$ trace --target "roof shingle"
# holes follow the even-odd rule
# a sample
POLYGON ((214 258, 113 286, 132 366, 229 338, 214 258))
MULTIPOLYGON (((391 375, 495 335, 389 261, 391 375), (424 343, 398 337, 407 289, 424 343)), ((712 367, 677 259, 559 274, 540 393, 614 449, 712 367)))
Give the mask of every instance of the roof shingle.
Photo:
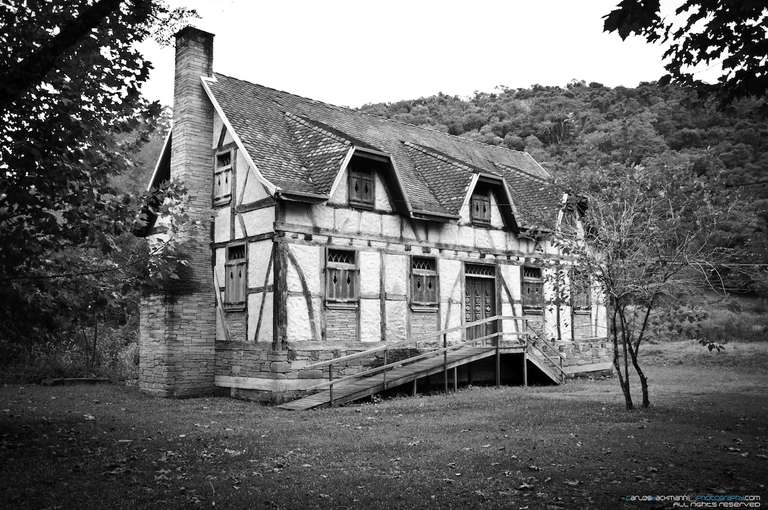
POLYGON ((376 150, 389 155, 412 210, 444 215, 457 215, 475 173, 481 172, 503 176, 510 188, 517 210, 523 217, 517 219, 520 226, 554 226, 559 206, 559 197, 551 184, 551 176, 527 153, 484 144, 431 129, 406 124, 327 104, 233 78, 217 73, 214 80, 207 81, 207 85, 262 175, 281 189, 327 195, 350 147, 355 146, 376 150))

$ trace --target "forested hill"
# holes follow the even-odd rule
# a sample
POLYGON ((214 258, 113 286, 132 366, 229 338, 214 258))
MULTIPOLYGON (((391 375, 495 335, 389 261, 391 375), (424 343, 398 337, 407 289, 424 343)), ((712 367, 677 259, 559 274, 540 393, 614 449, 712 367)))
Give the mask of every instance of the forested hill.
POLYGON ((682 165, 689 166, 699 175, 712 177, 728 194, 730 200, 737 200, 745 206, 737 221, 724 225, 731 242, 747 248, 745 253, 751 261, 767 258, 765 240, 768 235, 768 112, 764 101, 746 100, 720 111, 713 102, 699 100, 695 94, 672 86, 662 87, 652 83, 644 83, 635 88, 620 87, 610 88, 598 83, 574 82, 565 88, 536 85, 527 89, 498 88, 495 92, 478 92, 468 99, 440 94, 429 97, 386 104, 371 104, 361 107, 362 111, 418 125, 423 125, 483 142, 529 152, 562 182, 572 184, 582 176, 606 168, 618 169, 633 165, 653 165, 673 169, 682 165))

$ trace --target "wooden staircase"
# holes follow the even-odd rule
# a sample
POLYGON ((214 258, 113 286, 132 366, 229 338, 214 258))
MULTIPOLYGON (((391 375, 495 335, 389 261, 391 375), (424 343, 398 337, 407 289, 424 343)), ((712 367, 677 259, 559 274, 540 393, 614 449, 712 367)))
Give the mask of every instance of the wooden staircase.
POLYGON ((328 404, 340 405, 385 391, 386 389, 398 386, 469 363, 495 355, 495 347, 480 347, 464 346, 447 354, 445 358, 439 353, 431 352, 431 356, 412 361, 415 357, 403 360, 400 365, 387 371, 381 370, 373 374, 341 379, 332 388, 324 389, 308 396, 280 405, 281 409, 296 410, 304 410, 328 404))
POLYGON ((562 364, 562 360, 553 347, 540 339, 540 334, 530 327, 526 317, 496 316, 437 332, 433 335, 442 338, 442 347, 422 349, 419 354, 390 363, 387 362, 387 352, 392 349, 405 347, 414 348, 413 344, 402 343, 379 346, 365 351, 308 365, 301 370, 316 370, 322 367, 329 367, 329 380, 308 389, 309 395, 277 406, 287 410, 305 410, 326 405, 339 405, 363 398, 442 372, 444 376, 444 390, 448 392, 448 370, 492 356, 496 356, 496 384, 500 386, 500 355, 509 353, 524 354, 523 377, 526 385, 528 363, 536 367, 557 385, 563 383, 568 375, 562 364), (348 362, 358 358, 375 356, 383 352, 384 365, 336 379, 332 378, 332 366, 348 362), (477 326, 496 322, 497 332, 481 337, 448 344, 448 333, 461 331, 463 339, 477 326), (516 321, 515 332, 500 332, 502 321, 516 321))

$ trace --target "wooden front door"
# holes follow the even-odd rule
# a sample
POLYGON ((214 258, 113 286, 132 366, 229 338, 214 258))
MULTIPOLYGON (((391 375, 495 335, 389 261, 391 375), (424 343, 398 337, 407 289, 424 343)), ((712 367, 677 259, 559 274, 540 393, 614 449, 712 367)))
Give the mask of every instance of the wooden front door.
MULTIPOLYGON (((473 322, 496 315, 495 296, 496 292, 495 285, 495 279, 493 276, 481 275, 467 275, 465 281, 465 323, 473 322)), ((472 327, 467 330, 467 339, 479 338, 496 332, 496 320, 486 324, 472 327)), ((486 342, 491 343, 494 339, 487 339, 486 342)))

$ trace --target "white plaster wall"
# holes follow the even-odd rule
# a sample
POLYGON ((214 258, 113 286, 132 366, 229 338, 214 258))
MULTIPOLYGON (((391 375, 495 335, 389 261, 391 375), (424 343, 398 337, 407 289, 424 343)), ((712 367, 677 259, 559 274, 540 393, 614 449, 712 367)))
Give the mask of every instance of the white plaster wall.
POLYGON ((554 297, 554 286, 553 282, 554 276, 554 268, 550 267, 546 267, 542 269, 542 274, 544 278, 543 291, 544 303, 544 334, 546 339, 557 338, 557 327, 555 306, 551 302, 554 297))
POLYGON ((374 175, 375 181, 374 207, 378 210, 389 212, 393 211, 390 198, 390 192, 381 178, 378 172, 374 175))
POLYGON ((214 224, 214 242, 224 242, 230 240, 230 229, 231 211, 229 207, 223 207, 221 208, 215 209, 214 224))
POLYGON ((440 302, 447 302, 450 300, 461 302, 463 294, 461 278, 461 272, 462 262, 457 260, 443 259, 438 259, 438 268, 440 287, 440 302))
MULTIPOLYGON (((269 268, 269 262, 273 244, 271 240, 266 240, 262 241, 249 243, 248 254, 248 287, 260 287, 265 285, 265 279, 269 268)), ((268 285, 273 283, 274 277, 270 270, 270 275, 269 279, 266 283, 268 285)))
POLYGON ((470 202, 465 203, 467 204, 463 204, 459 211, 459 217, 458 224, 471 224, 470 207, 470 202))
MULTIPOLYGON (((293 244, 289 244, 287 247, 294 256, 304 276, 309 292, 313 295, 321 295, 322 249, 320 246, 293 244)), ((296 267, 289 260, 286 275, 287 288, 289 292, 302 292, 303 290, 299 276, 296 267)))
POLYGON ((266 198, 268 194, 261 182, 257 178, 256 173, 248 164, 242 151, 237 150, 236 167, 237 175, 236 179, 237 193, 235 198, 237 205, 249 203, 266 198), (240 199, 242 193, 242 201, 240 199))
MULTIPOLYGON (((313 217, 315 212, 311 206, 298 203, 285 202, 285 206, 284 210, 285 214, 285 222, 289 224, 308 226, 314 226, 313 217)), ((328 226, 332 224, 332 223, 320 223, 321 225, 328 226)), ((325 206, 324 209, 328 209, 325 206)))
MULTIPOLYGON (((268 292, 264 294, 264 300, 263 315, 261 319, 261 325, 257 342, 266 342, 271 343, 273 340, 273 309, 274 297, 272 292, 268 292)), ((253 327, 255 328, 258 317, 253 322, 253 327)), ((259 313, 257 309, 255 313, 259 313)))
POLYGON ((374 212, 362 211, 360 215, 360 232, 364 234, 371 234, 377 236, 381 235, 382 229, 382 223, 381 221, 382 215, 374 212))
POLYGON ((490 195, 491 217, 491 226, 497 228, 503 228, 504 224, 498 202, 496 194, 492 192, 490 195))
POLYGON ((403 219, 402 222, 402 237, 406 239, 417 239, 417 236, 413 228, 413 222, 403 219))
POLYGON ((359 233, 360 229, 361 214, 359 210, 338 208, 334 210, 334 226, 336 230, 346 233, 359 233))
POLYGON ((345 168, 341 173, 343 175, 337 176, 338 182, 337 186, 333 193, 330 197, 328 201, 329 203, 339 205, 346 205, 348 202, 348 174, 345 168))
POLYGON ((377 342, 381 340, 381 334, 380 299, 370 299, 360 298, 360 338, 361 342, 377 342))
POLYGON ((286 310, 287 308, 287 333, 288 341, 292 342, 303 341, 309 341, 313 339, 313 334, 312 329, 314 325, 309 320, 307 305, 305 297, 301 295, 289 295, 287 298, 286 310))
POLYGON ((408 315, 406 300, 387 300, 385 304, 386 320, 386 337, 388 342, 395 343, 405 341, 407 333, 406 322, 408 315))
POLYGON ((219 248, 215 250, 215 277, 216 283, 220 286, 224 285, 225 279, 225 266, 226 248, 219 248))
MULTIPOLYGON (((438 270, 440 285, 440 317, 441 329, 446 329, 459 326, 463 323, 463 282, 461 278, 461 271, 462 263, 456 260, 438 259, 438 270)), ((462 335, 462 331, 457 331, 448 334, 448 341, 455 342, 461 340, 462 335)))
POLYGON ((323 228, 331 228, 334 224, 334 208, 330 207, 325 204, 317 204, 312 206, 311 207, 311 224, 323 228))
POLYGON ((234 139, 231 133, 227 130, 227 131, 223 140, 222 144, 225 145, 229 144, 234 142, 234 139))
POLYGON ((407 270, 408 257, 404 255, 384 254, 384 276, 385 292, 387 296, 406 296, 407 270))
POLYGON ((360 292, 362 297, 378 298, 380 292, 381 268, 381 255, 379 252, 367 251, 360 251, 358 254, 360 273, 360 292))
MULTIPOLYGON (((273 231, 275 218, 275 207, 266 207, 259 209, 246 212, 241 214, 245 223, 248 236, 256 235, 273 231)), ((243 232, 238 232, 240 229, 239 220, 236 224, 236 236, 241 237, 243 232)))
POLYGON ((218 142, 222 127, 223 127, 223 122, 220 116, 215 112, 214 114, 212 136, 211 148, 214 149, 218 147, 218 142))
POLYGON ((388 237, 400 237, 401 233, 401 220, 400 216, 394 215, 381 215, 381 225, 382 235, 388 237))
MULTIPOLYGON (((519 303, 521 296, 521 270, 519 265, 501 264, 499 267, 500 275, 512 296, 512 302, 510 302, 506 291, 503 287, 501 291, 502 307, 502 314, 510 316, 522 316, 522 308, 519 304, 515 304, 515 300, 519 303)), ((502 326, 503 332, 520 332, 524 327, 523 321, 510 320, 504 320, 502 326)), ((507 341, 515 337, 506 337, 507 341)))
POLYGON ((457 239, 459 245, 468 246, 473 246, 475 242, 475 229, 470 226, 464 226, 460 225, 458 228, 458 232, 457 239))
POLYGON ((264 297, 265 293, 261 292, 262 293, 252 293, 248 295, 247 304, 248 326, 247 333, 247 342, 254 342, 261 304, 264 297))
POLYGON ((483 228, 478 228, 474 229, 475 234, 475 245, 480 248, 484 248, 487 249, 492 247, 492 244, 490 234, 490 230, 483 228))

